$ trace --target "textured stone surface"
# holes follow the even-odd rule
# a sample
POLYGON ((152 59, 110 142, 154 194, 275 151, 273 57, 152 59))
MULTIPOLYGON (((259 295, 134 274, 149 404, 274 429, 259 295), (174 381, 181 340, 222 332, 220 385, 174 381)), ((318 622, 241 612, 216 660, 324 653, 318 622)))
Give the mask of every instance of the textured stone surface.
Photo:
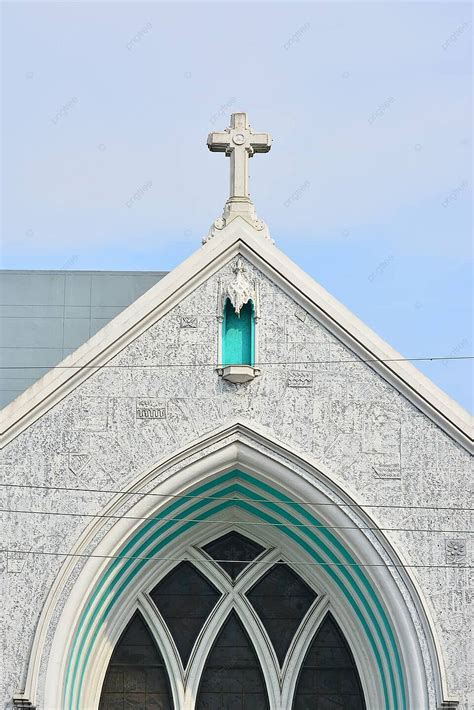
MULTIPOLYGON (((249 277, 257 280, 260 293, 260 317, 257 334, 261 375, 248 384, 232 385, 216 375, 218 326, 216 307, 219 278, 232 278, 233 262, 213 276, 118 355, 10 443, 3 452, 2 469, 4 482, 70 487, 122 490, 150 465, 193 440, 238 417, 254 422, 275 438, 325 465, 363 503, 381 528, 402 528, 385 534, 409 565, 453 565, 450 569, 415 569, 411 571, 430 605, 447 668, 449 693, 460 697, 462 709, 474 704, 470 683, 469 606, 474 592, 466 565, 472 562, 472 538, 465 531, 473 527, 466 512, 375 507, 379 505, 467 507, 473 505, 469 495, 471 471, 469 455, 267 278, 246 262, 249 277), (407 532, 403 528, 422 528, 428 532, 407 532)), ((23 688, 34 631, 47 594, 65 558, 59 555, 2 554, 0 561, 2 572, 2 642, 3 664, 1 696, 4 702, 23 688)), ((77 516, 57 516, 2 513, 4 547, 10 550, 28 550, 55 553, 69 551, 91 520, 77 516)), ((2 509, 99 513, 110 497, 107 493, 1 488, 2 509)))

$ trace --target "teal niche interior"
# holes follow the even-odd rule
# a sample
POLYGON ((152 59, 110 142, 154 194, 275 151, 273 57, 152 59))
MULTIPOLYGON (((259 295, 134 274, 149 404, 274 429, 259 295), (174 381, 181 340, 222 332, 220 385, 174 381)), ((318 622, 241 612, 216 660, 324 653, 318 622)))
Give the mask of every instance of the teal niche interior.
POLYGON ((233 277, 223 280, 219 279, 218 302, 218 318, 221 323, 218 352, 218 374, 228 381, 237 384, 247 382, 253 379, 259 372, 255 365, 257 358, 257 324, 259 313, 258 285, 256 281, 249 278, 243 259, 238 258, 232 269, 233 277))
POLYGON ((255 307, 252 300, 248 300, 238 314, 228 297, 225 302, 222 326, 222 363, 223 367, 235 365, 244 365, 254 367, 255 361, 255 307))
POLYGON ((256 336, 256 318, 254 300, 248 299, 238 312, 229 298, 225 298, 222 319, 221 342, 218 374, 224 379, 235 384, 239 384, 253 380, 259 372, 255 366, 256 336))

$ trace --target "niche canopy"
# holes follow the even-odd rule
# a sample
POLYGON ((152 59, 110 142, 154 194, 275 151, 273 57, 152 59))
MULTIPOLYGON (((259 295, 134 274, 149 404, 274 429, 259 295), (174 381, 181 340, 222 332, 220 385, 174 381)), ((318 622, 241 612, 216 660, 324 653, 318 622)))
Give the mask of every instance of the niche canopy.
POLYGON ((226 156, 230 158, 230 195, 225 205, 222 217, 214 221, 208 234, 203 239, 203 243, 207 242, 222 230, 236 217, 241 217, 265 237, 271 241, 268 228, 264 222, 258 218, 249 194, 249 181, 248 160, 256 153, 266 153, 271 149, 272 137, 267 133, 255 133, 251 130, 246 113, 232 113, 230 121, 230 126, 223 131, 210 133, 207 140, 208 149, 213 152, 224 152, 226 156))

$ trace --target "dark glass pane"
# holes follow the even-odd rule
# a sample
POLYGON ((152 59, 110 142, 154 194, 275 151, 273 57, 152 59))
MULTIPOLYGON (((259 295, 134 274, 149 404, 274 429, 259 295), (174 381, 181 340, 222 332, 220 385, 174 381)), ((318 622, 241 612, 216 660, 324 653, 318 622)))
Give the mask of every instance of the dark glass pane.
POLYGON ((114 649, 104 681, 98 710, 172 710, 173 706, 167 673, 163 659, 152 638, 140 614, 137 612, 130 621, 114 649))
POLYGON ((306 613, 316 597, 314 592, 289 566, 282 564, 277 564, 268 571, 252 588, 246 595, 258 614, 272 642, 280 664, 282 664, 295 633, 306 613))
POLYGON ((269 706, 265 684, 259 662, 254 649, 236 614, 232 612, 224 624, 208 657, 201 680, 196 706, 196 710, 268 710, 269 706))
POLYGON ((257 543, 245 537, 238 532, 232 531, 203 547, 206 553, 215 560, 219 561, 220 565, 229 576, 234 580, 247 565, 247 563, 253 560, 264 551, 263 547, 257 543))
POLYGON ((365 703, 359 676, 352 653, 340 629, 332 616, 328 613, 319 629, 310 647, 301 669, 295 692, 293 710, 317 710, 324 709, 365 710, 365 703))
POLYGON ((162 615, 172 635, 179 652, 183 665, 186 666, 194 643, 206 619, 220 597, 218 590, 189 562, 183 562, 173 569, 151 592, 151 597, 162 615))

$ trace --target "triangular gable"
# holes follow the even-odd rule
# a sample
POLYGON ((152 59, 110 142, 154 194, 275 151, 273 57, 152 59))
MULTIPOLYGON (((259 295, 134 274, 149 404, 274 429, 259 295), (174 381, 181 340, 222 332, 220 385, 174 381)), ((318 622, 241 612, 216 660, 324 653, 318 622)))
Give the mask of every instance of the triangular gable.
POLYGON ((181 301, 187 295, 239 253, 246 258, 306 310, 361 359, 369 360, 368 365, 459 443, 470 450, 472 442, 471 418, 467 412, 385 342, 271 243, 265 239, 244 220, 238 217, 219 235, 212 239, 166 276, 89 340, 6 407, 2 416, 2 437, 5 443, 13 438, 104 365, 181 301))

